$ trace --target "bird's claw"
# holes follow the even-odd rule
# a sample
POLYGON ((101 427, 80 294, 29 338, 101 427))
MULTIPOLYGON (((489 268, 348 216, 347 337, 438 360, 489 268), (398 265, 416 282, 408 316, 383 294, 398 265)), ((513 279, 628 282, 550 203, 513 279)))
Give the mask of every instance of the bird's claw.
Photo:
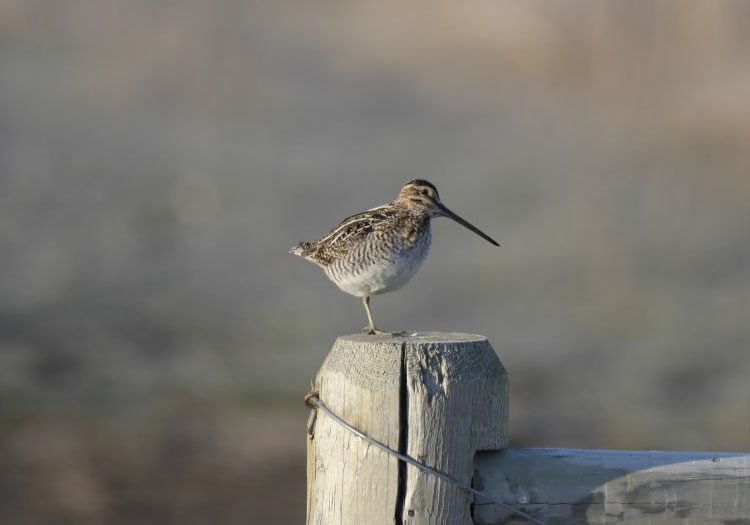
POLYGON ((364 327, 362 331, 367 335, 388 335, 393 337, 404 336, 408 333, 404 331, 385 331, 374 328, 368 327, 364 327))

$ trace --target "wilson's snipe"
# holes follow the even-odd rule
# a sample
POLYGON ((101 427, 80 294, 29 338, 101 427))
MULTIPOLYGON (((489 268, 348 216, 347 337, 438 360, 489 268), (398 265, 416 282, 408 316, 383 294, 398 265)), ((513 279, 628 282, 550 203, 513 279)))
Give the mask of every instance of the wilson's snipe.
POLYGON ((369 307, 370 296, 395 290, 406 284, 419 268, 426 257, 431 241, 430 220, 442 216, 448 217, 476 233, 494 245, 499 246, 497 242, 451 211, 441 203, 436 187, 428 181, 416 179, 406 183, 395 200, 391 203, 352 216, 344 220, 333 230, 318 240, 301 243, 289 251, 319 265, 328 277, 343 291, 362 298, 370 326, 364 329, 368 334, 387 333, 376 329, 369 307))

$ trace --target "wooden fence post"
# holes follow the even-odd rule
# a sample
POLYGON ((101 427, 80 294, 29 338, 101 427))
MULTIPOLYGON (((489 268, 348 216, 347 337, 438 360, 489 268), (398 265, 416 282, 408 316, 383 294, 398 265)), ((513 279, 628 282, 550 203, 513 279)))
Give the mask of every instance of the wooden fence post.
MULTIPOLYGON (((467 483, 471 482, 475 451, 500 449, 507 445, 508 427, 508 397, 507 374, 491 346, 483 336, 452 333, 422 333, 403 337, 352 335, 339 337, 315 378, 313 388, 332 411, 374 439, 467 483)), ((308 429, 308 455, 307 525, 352 524, 471 524, 472 496, 445 481, 406 465, 354 435, 321 413, 312 412, 308 429)))

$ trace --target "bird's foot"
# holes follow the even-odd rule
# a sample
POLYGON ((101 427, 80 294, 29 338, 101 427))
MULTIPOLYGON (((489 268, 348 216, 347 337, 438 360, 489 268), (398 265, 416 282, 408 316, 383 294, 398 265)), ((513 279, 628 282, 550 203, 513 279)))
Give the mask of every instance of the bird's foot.
POLYGON ((394 337, 407 335, 407 332, 403 331, 385 331, 370 327, 364 327, 362 331, 367 335, 389 335, 394 337))

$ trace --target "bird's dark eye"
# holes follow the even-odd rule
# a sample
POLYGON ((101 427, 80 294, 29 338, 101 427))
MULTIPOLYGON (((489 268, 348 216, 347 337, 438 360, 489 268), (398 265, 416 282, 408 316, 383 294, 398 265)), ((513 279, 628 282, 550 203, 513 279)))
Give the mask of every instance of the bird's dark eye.
POLYGON ((429 193, 430 192, 426 189, 422 189, 421 192, 421 194, 427 196, 429 193))

